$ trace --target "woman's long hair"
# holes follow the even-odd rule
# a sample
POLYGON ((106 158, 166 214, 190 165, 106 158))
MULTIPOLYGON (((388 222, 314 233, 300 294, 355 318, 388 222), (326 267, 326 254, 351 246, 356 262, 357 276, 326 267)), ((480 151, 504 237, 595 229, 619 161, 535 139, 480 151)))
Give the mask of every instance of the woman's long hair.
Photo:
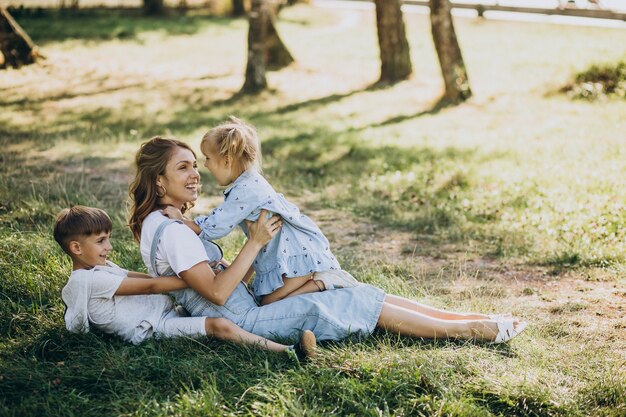
MULTIPOLYGON (((185 143, 175 139, 156 136, 141 145, 135 157, 136 173, 135 177, 129 187, 129 193, 131 200, 131 205, 129 221, 129 226, 136 241, 140 240, 142 224, 144 220, 149 214, 155 210, 158 205, 159 196, 157 194, 158 188, 156 183, 158 175, 165 175, 166 167, 176 148, 180 147, 190 150, 196 158, 195 152, 185 143)), ((193 207, 193 202, 186 202, 181 210, 183 213, 193 207)))

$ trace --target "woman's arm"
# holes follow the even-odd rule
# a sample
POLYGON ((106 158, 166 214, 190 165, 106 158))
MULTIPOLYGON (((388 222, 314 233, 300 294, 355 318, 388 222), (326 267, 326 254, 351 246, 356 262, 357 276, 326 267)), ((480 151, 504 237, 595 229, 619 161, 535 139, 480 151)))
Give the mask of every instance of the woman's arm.
POLYGON ((231 265, 223 272, 216 276, 207 262, 199 263, 187 270, 180 272, 181 278, 200 294, 214 304, 223 305, 239 283, 246 275, 258 253, 278 232, 282 224, 281 219, 276 216, 269 218, 263 214, 258 221, 249 224, 250 237, 231 265))
POLYGON ((130 272, 128 277, 123 279, 115 294, 116 295, 140 295, 166 293, 172 291, 188 288, 188 284, 183 280, 174 276, 167 276, 147 279, 143 277, 131 277, 130 272))

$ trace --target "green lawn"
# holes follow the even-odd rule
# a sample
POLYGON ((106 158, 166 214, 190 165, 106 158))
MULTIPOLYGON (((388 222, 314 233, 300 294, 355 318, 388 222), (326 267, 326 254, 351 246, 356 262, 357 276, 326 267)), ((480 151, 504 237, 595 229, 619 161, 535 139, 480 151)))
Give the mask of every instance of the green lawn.
MULTIPOLYGON (((426 15, 406 15, 415 73, 413 79, 388 88, 375 88, 379 62, 373 13, 297 6, 282 11, 278 29, 298 63, 267 76, 272 90, 254 97, 237 96, 245 66, 247 21, 190 14, 158 19, 98 11, 19 18, 47 58, 42 64, 0 72, 0 415, 152 416, 279 415, 624 416, 626 408, 626 104, 624 99, 574 100, 557 91, 592 64, 614 63, 626 57, 626 31, 615 29, 457 19, 457 29, 475 97, 456 107, 436 107, 442 85, 426 15), (137 348, 102 334, 74 335, 65 332, 60 292, 71 266, 50 237, 55 213, 73 203, 105 208, 114 220, 115 261, 130 269, 145 270, 127 226, 127 187, 132 174, 132 158, 140 143, 156 134, 172 135, 197 147, 203 132, 232 113, 256 125, 262 138, 264 172, 274 186, 320 223, 345 268, 361 280, 437 306, 489 312, 510 311, 531 322, 530 329, 507 346, 497 348, 467 343, 413 340, 379 332, 366 341, 325 346, 319 358, 301 367, 278 356, 211 340, 151 341, 137 348)), ((220 202, 220 191, 204 171, 203 194, 194 211, 201 214, 220 202)), ((222 240, 231 259, 244 239, 237 234, 222 240)))

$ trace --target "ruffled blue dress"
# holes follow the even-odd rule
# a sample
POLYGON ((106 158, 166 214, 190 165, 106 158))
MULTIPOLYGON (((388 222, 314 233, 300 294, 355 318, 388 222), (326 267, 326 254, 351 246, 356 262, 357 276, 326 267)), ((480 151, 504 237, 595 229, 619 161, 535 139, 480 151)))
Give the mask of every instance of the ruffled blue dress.
POLYGON ((256 221, 262 208, 283 218, 283 225, 280 231, 257 256, 253 264, 256 275, 251 288, 258 298, 271 293, 284 285, 283 276, 287 278, 303 276, 310 273, 338 269, 342 269, 330 249, 328 240, 312 220, 301 213, 298 207, 286 200, 282 194, 277 193, 262 175, 250 169, 238 177, 224 192, 225 198, 224 203, 212 211, 211 215, 197 217, 194 221, 202 230, 200 237, 204 240, 213 240, 223 237, 239 225, 248 237, 248 231, 244 220, 256 221))

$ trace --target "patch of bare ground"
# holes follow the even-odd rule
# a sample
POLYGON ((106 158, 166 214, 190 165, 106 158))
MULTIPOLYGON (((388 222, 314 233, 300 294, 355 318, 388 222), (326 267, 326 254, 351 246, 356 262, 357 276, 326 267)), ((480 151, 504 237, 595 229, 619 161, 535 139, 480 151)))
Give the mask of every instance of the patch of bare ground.
POLYGON ((621 335, 626 327, 626 288, 623 278, 601 269, 589 269, 573 270, 555 274, 547 267, 532 265, 518 261, 494 259, 482 256, 472 247, 467 248, 454 244, 438 244, 428 237, 405 231, 398 231, 355 217, 349 212, 331 209, 317 209, 308 212, 328 237, 335 252, 344 259, 354 260, 359 263, 374 262, 378 264, 400 266, 414 278, 416 285, 426 285, 430 287, 428 293, 461 299, 485 297, 495 299, 503 308, 507 308, 546 329, 556 320, 560 323, 559 334, 590 340, 610 342, 618 349, 626 349, 626 339, 621 335))

